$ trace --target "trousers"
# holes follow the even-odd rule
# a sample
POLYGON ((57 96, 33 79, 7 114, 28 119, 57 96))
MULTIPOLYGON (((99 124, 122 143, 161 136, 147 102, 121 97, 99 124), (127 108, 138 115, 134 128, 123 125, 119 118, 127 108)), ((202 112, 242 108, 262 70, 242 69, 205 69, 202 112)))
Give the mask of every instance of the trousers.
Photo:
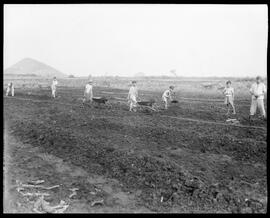
POLYGON ((252 98, 250 110, 250 115, 254 115, 256 112, 258 107, 259 109, 259 110, 261 114, 261 115, 265 117, 266 114, 264 106, 264 99, 260 99, 252 98))

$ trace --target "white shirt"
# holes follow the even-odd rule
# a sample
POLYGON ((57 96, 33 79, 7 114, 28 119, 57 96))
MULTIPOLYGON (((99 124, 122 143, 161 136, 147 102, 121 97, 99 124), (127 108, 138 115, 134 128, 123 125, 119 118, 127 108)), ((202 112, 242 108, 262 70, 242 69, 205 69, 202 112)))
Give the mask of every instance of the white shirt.
POLYGON ((87 84, 85 87, 85 92, 88 93, 92 92, 92 85, 91 84, 87 84))
POLYGON ((262 83, 256 84, 258 83, 253 83, 250 89, 251 94, 252 92, 252 97, 255 98, 255 95, 259 97, 256 99, 264 99, 264 95, 266 92, 266 86, 262 83))
POLYGON ((137 87, 131 86, 129 90, 129 95, 128 93, 129 97, 137 97, 138 95, 138 91, 137 87))
POLYGON ((14 84, 11 85, 11 83, 8 83, 8 88, 14 89, 14 84))
POLYGON ((58 84, 58 81, 57 80, 53 80, 52 84, 52 88, 55 89, 58 84))
POLYGON ((162 98, 172 98, 171 95, 172 95, 172 91, 168 89, 169 90, 167 90, 163 93, 162 98))
POLYGON ((224 91, 223 91, 226 97, 227 96, 232 96, 234 93, 234 88, 230 87, 228 88, 224 88, 224 91))

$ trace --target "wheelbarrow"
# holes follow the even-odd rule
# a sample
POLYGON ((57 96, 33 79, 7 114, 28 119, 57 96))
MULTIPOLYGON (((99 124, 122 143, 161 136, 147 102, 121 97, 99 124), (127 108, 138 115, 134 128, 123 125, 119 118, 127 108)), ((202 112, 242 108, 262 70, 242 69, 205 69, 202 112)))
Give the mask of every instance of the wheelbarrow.
MULTIPOLYGON (((93 96, 92 101, 98 104, 98 106, 105 105, 107 105, 111 107, 111 105, 105 103, 109 100, 107 98, 103 97, 94 97, 93 96)), ((91 104, 86 103, 84 99, 83 101, 83 104, 87 106, 90 106, 91 108, 91 105, 94 106, 91 104)))
POLYGON ((100 108, 101 105, 105 105, 110 107, 108 108, 112 108, 112 105, 106 102, 110 99, 103 97, 94 97, 92 98, 93 102, 97 103, 100 108))
POLYGON ((97 103, 100 104, 107 104, 105 103, 109 100, 107 98, 103 97, 93 97, 92 100, 97 103))
POLYGON ((151 100, 153 101, 138 101, 137 104, 138 104, 140 108, 145 109, 145 108, 149 109, 153 111, 157 111, 157 108, 155 108, 156 104, 155 105, 155 101, 151 100))

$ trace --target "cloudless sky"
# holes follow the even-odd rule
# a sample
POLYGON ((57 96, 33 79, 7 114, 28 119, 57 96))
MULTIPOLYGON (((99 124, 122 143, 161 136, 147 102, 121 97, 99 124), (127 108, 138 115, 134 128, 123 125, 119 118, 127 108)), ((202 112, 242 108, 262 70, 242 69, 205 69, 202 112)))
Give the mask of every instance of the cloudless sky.
POLYGON ((178 76, 246 76, 267 75, 268 14, 266 5, 117 5, 11 5, 5 4, 4 9, 4 69, 27 57, 29 57, 45 63, 67 74, 73 74, 77 76, 96 75, 108 75, 131 76, 139 72, 143 72, 147 75, 169 75, 170 70, 175 69, 178 76))

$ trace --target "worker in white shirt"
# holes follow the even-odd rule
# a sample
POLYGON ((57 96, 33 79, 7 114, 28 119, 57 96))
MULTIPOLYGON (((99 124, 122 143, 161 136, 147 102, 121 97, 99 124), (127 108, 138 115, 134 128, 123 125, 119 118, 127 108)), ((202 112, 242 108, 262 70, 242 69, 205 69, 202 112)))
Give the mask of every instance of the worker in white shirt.
POLYGON ((6 96, 8 96, 11 91, 11 96, 14 96, 14 85, 11 81, 9 84, 8 82, 8 86, 6 90, 6 96))
POLYGON ((174 88, 174 86, 170 86, 168 90, 164 91, 163 95, 162 96, 162 100, 164 103, 166 111, 168 108, 168 104, 169 100, 172 101, 172 96, 174 88))
POLYGON ((92 102, 93 94, 93 88, 92 83, 93 83, 91 79, 86 85, 85 87, 84 96, 84 98, 85 96, 84 101, 88 101, 92 102))
POLYGON ((252 84, 251 89, 250 87, 250 92, 252 96, 251 102, 250 113, 250 119, 255 115, 257 108, 258 107, 260 111, 262 117, 265 118, 266 118, 266 113, 264 107, 264 95, 266 92, 266 88, 264 84, 262 82, 262 78, 259 76, 257 76, 256 79, 256 83, 252 84))
POLYGON ((224 88, 223 93, 225 96, 225 102, 224 102, 227 106, 228 110, 226 115, 228 115, 230 111, 230 106, 231 106, 233 110, 233 114, 236 114, 234 104, 234 88, 231 87, 231 81, 227 81, 226 83, 226 87, 224 88))
POLYGON ((128 96, 127 98, 130 105, 129 111, 134 111, 136 112, 137 101, 138 95, 138 91, 136 85, 136 81, 132 81, 132 84, 129 90, 128 96))
POLYGON ((56 90, 58 83, 57 79, 55 78, 57 77, 54 77, 52 83, 51 87, 52 93, 52 97, 55 98, 56 96, 56 90))

